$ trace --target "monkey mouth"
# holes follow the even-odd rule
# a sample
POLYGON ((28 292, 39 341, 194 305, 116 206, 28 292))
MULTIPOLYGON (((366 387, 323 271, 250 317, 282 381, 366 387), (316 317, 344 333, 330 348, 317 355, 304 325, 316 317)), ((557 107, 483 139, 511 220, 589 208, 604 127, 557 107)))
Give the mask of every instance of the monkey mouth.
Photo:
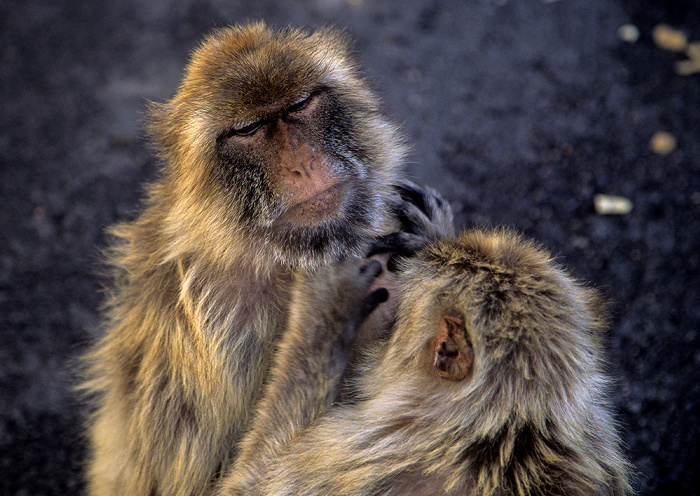
POLYGON ((292 205, 282 214, 280 220, 299 225, 314 225, 319 224, 326 220, 342 217, 346 195, 346 186, 341 182, 333 185, 309 198, 292 205))

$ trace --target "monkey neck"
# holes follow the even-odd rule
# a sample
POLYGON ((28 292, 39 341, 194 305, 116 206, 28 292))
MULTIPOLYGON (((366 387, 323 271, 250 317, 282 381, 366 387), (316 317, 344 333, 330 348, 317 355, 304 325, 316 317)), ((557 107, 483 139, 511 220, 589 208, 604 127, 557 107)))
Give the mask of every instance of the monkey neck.
MULTIPOLYGON (((205 222, 198 222, 194 206, 180 203, 167 193, 173 186, 169 177, 151 185, 146 209, 136 221, 117 226, 112 232, 125 242, 117 249, 115 261, 136 279, 152 276, 161 270, 166 271, 173 266, 179 273, 181 297, 196 302, 209 301, 208 308, 217 308, 213 302, 217 301, 230 311, 255 319, 258 312, 279 308, 280 302, 285 301, 290 284, 300 269, 283 261, 263 238, 253 236, 241 226, 229 224, 219 209, 209 204, 205 222)), ((315 261, 316 266, 323 261, 315 261)))
POLYGON ((239 263, 219 264, 205 258, 183 257, 176 262, 180 276, 183 294, 191 293, 190 298, 194 301, 203 301, 207 300, 225 302, 225 307, 241 312, 254 314, 259 305, 267 309, 280 307, 275 302, 285 301, 291 281, 295 278, 295 272, 279 264, 267 267, 264 271, 251 264, 239 263))

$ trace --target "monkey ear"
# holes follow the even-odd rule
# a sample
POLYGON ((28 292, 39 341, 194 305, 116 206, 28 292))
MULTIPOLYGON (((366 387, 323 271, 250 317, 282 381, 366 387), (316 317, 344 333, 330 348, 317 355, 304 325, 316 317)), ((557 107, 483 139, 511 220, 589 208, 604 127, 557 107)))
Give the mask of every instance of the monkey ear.
POLYGON ((466 378, 471 370, 473 361, 473 350, 467 339, 463 318, 445 314, 441 319, 438 331, 431 343, 432 363, 437 375, 447 380, 460 381, 466 378))

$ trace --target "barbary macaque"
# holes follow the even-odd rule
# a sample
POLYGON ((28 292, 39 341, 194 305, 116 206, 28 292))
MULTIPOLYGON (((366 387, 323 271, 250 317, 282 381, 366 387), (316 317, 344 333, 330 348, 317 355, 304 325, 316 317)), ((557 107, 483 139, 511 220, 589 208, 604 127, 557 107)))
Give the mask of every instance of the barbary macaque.
POLYGON ((629 495, 628 467, 608 399, 609 377, 605 371, 602 346, 606 324, 604 306, 598 293, 577 283, 542 249, 507 230, 474 230, 437 241, 404 262, 398 276, 398 310, 392 335, 370 352, 355 386, 358 399, 355 404, 331 404, 358 321, 385 295, 366 288, 374 273, 370 264, 358 275, 345 265, 330 267, 297 285, 292 299, 290 327, 283 337, 266 394, 251 431, 243 438, 240 458, 224 481, 222 494, 273 495, 403 495, 540 496, 629 495), (309 359, 308 347, 323 344, 323 351, 309 359))
POLYGON ((160 177, 149 188, 143 211, 135 220, 119 224, 111 230, 114 240, 107 257, 115 280, 107 292, 105 333, 86 358, 86 378, 82 386, 95 403, 89 426, 91 454, 87 470, 89 495, 122 495, 197 496, 211 494, 218 478, 236 457, 238 441, 250 423, 277 344, 284 335, 291 289, 299 277, 338 259, 362 256, 371 237, 389 234, 402 226, 395 207, 404 203, 399 192, 405 148, 397 127, 382 115, 379 102, 352 61, 344 34, 327 28, 312 33, 295 29, 273 30, 260 23, 217 30, 194 51, 177 94, 168 102, 152 105, 150 131, 164 164, 160 177))

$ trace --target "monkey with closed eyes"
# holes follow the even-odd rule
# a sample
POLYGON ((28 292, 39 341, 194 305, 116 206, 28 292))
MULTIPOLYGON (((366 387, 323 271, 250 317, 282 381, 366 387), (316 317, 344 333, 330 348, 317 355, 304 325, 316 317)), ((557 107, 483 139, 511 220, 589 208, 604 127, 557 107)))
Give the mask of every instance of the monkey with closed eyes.
POLYGON ((397 192, 405 149, 396 126, 383 117, 378 100, 358 72, 343 34, 327 28, 312 33, 295 29, 272 30, 260 22, 216 31, 194 51, 176 95, 168 102, 152 105, 150 131, 164 164, 159 178, 150 186, 143 210, 134 221, 119 224, 111 230, 114 240, 107 254, 114 281, 108 289, 104 335, 86 357, 86 376, 82 386, 95 406, 89 422, 90 458, 86 469, 89 495, 146 495, 197 496, 211 494, 218 478, 236 457, 238 440, 249 426, 278 341, 285 335, 291 288, 297 279, 338 259, 362 256, 371 237, 389 234, 402 226, 394 210, 404 203, 397 192))
POLYGON ((332 404, 358 323, 386 294, 368 289, 379 267, 344 264, 328 267, 294 287, 288 331, 282 339, 269 384, 251 431, 244 437, 240 458, 224 482, 221 494, 273 495, 413 495, 534 496, 629 495, 628 468, 611 411, 602 347, 606 318, 599 294, 577 283, 554 263, 547 252, 507 230, 473 230, 456 237, 444 237, 403 262, 398 276, 397 319, 391 335, 368 352, 354 387, 358 400, 353 404, 332 404), (320 351, 309 361, 310 346, 320 351))

